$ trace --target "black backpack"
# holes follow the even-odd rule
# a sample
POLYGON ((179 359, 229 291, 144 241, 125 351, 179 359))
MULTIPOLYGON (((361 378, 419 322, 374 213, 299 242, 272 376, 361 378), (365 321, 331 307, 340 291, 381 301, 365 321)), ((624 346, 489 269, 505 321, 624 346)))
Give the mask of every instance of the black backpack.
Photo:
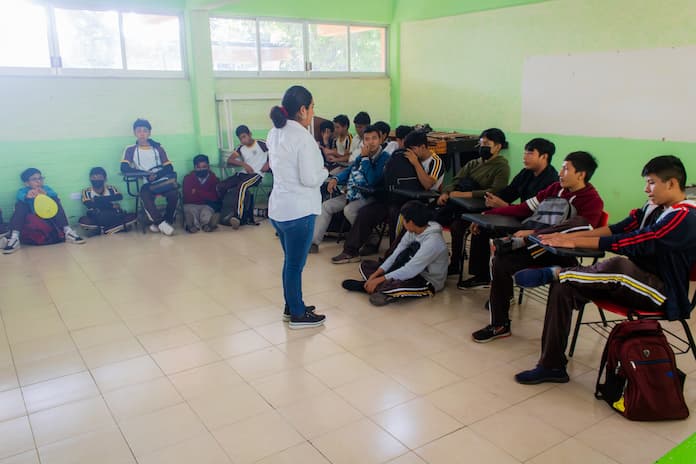
MULTIPOLYGON (((425 190, 418 179, 416 170, 409 160, 405 157, 406 149, 397 149, 386 162, 384 173, 384 189, 387 193, 395 189, 401 189, 415 191, 421 191, 425 190)), ((395 195, 387 195, 387 200, 392 201, 404 201, 403 197, 395 195)))

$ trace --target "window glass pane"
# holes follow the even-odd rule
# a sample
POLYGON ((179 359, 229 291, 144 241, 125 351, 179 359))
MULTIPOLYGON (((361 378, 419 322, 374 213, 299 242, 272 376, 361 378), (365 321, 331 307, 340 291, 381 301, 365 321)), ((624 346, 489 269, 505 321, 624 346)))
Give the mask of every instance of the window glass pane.
POLYGON ((386 52, 386 30, 382 27, 374 27, 350 26, 351 65, 351 72, 385 72, 386 52))
POLYGON ((312 63, 312 71, 321 71, 344 72, 348 71, 347 49, 348 29, 346 25, 338 25, 310 24, 309 29, 310 51, 310 60, 312 63))
POLYGON ((182 70, 180 41, 179 18, 175 16, 149 15, 130 13, 122 15, 122 22, 125 41, 127 68, 133 70, 155 70, 178 71, 182 70))
POLYGON ((122 63, 118 17, 118 13, 111 11, 98 11, 55 9, 56 26, 63 67, 68 68, 95 68, 122 69, 122 63))
POLYGON ((292 23, 276 21, 259 21, 261 48, 261 69, 265 71, 304 71, 303 42, 303 25, 300 23, 292 23))
POLYGON ((17 2, 8 2, 2 6, 2 14, 0 14, 0 66, 27 67, 50 67, 50 55, 48 43, 46 14, 44 7, 33 5, 23 1, 17 2))
POLYGON ((213 66, 214 70, 223 71, 258 71, 258 64, 256 42, 256 25, 255 20, 250 20, 219 18, 210 18, 210 23, 213 66))

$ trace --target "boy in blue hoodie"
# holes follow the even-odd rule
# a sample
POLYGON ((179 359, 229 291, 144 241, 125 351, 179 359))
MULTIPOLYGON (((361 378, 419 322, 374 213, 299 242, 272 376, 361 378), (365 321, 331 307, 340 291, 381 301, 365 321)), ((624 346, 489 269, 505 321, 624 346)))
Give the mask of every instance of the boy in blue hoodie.
POLYGON ((39 170, 35 168, 29 168, 21 173, 20 177, 25 186, 17 191, 15 210, 9 225, 10 232, 8 236, 1 238, 0 244, 3 254, 9 254, 19 250, 20 242, 37 245, 51 244, 65 241, 74 244, 84 244, 85 240, 76 233, 68 224, 67 217, 56 192, 44 183, 44 178, 39 170), (43 219, 35 214, 34 199, 43 193, 57 203, 58 211, 52 218, 43 219))
POLYGON ((447 245, 444 240, 441 226, 432 220, 432 211, 422 202, 414 200, 403 205, 401 212, 406 232, 391 255, 382 263, 375 261, 363 261, 360 266, 360 271, 364 280, 346 280, 341 284, 346 290, 364 292, 370 294, 370 302, 376 306, 383 306, 402 298, 409 298, 431 296, 445 287, 449 257, 447 245))

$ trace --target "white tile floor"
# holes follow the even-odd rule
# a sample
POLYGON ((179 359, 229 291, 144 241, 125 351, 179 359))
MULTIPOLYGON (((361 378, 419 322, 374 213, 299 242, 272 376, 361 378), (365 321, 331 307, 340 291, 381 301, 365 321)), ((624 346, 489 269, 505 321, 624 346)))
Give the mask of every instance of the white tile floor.
MULTIPOLYGON (((512 374, 535 365, 544 307, 531 299, 512 309, 514 337, 485 345, 472 343, 470 333, 486 324, 485 291, 460 292, 452 279, 445 291, 431 299, 380 308, 371 307, 364 295, 348 294, 339 287, 342 279, 357 276, 356 264, 333 266, 328 260, 340 250, 335 243, 325 242, 319 255, 310 255, 304 281, 306 300, 328 316, 325 328, 289 332, 281 321, 282 293, 280 286, 281 251, 269 223, 257 227, 170 237, 133 233, 90 239, 86 246, 25 247, 13 255, 0 257, 0 435, 0 464, 59 463, 225 464, 262 463, 406 464, 499 463, 649 463, 658 458, 696 430, 696 419, 664 423, 632 423, 619 417, 591 395, 603 342, 589 330, 583 330, 576 354, 570 365, 571 383, 563 385, 520 386, 513 381, 512 374)), ((679 366, 690 374, 685 392, 692 411, 696 411, 696 361, 682 355, 679 366)))

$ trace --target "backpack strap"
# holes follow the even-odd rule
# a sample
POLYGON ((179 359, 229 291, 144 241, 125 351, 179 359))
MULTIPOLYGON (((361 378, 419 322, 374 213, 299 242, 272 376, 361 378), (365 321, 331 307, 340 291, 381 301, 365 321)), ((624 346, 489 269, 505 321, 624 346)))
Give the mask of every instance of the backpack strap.
POLYGON ((610 344, 611 334, 605 345, 602 356, 600 364, 597 378, 595 387, 595 391, 594 395, 596 399, 603 399, 602 394, 600 390, 600 384, 603 372, 604 372, 608 357, 609 346, 610 344))

